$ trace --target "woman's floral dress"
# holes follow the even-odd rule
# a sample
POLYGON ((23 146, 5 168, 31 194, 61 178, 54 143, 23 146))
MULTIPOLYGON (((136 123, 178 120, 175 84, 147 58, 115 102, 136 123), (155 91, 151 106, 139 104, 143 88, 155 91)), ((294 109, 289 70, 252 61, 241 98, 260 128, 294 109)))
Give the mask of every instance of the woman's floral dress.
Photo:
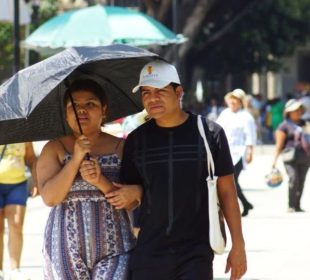
MULTIPOLYGON (((125 210, 117 210, 110 205, 106 200, 102 192, 95 187, 84 181, 81 177, 77 176, 69 193, 64 201, 58 205, 52 208, 46 225, 43 252, 44 258, 44 278, 50 280, 67 280, 71 279, 82 280, 88 280, 93 279, 100 280, 123 280, 128 279, 128 252, 135 246, 135 239, 132 233, 129 217, 125 210)), ((103 155, 98 157, 102 172, 110 181, 119 182, 120 160, 116 154, 110 155, 103 155)), ((70 160, 71 155, 65 154, 64 164, 70 160)))

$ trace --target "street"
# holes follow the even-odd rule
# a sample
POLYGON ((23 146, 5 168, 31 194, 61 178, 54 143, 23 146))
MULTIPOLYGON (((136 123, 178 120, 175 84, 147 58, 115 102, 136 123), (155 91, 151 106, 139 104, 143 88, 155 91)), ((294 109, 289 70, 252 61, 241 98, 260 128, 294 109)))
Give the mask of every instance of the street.
MULTIPOLYGON (((277 188, 272 189, 266 186, 264 179, 265 174, 270 170, 273 146, 258 146, 255 150, 254 160, 241 175, 241 184, 247 197, 254 207, 247 217, 242 218, 243 228, 246 244, 248 263, 248 271, 242 279, 247 280, 269 280, 273 279, 290 280, 310 280, 309 254, 310 246, 310 172, 307 178, 307 182, 302 201, 302 208, 307 211, 303 213, 287 213, 287 180, 286 176, 282 185, 277 188)), ((45 223, 50 209, 42 204, 41 197, 29 199, 24 231, 24 248, 22 258, 22 270, 34 280, 42 280, 42 259, 41 250, 45 223)), ((229 279, 229 275, 224 273, 227 253, 214 258, 214 275, 216 280, 229 279)), ((8 269, 8 259, 7 250, 5 251, 4 271, 8 269)), ((279 162, 278 166, 283 172, 283 164, 279 162)), ((231 247, 229 242, 227 249, 231 247)))

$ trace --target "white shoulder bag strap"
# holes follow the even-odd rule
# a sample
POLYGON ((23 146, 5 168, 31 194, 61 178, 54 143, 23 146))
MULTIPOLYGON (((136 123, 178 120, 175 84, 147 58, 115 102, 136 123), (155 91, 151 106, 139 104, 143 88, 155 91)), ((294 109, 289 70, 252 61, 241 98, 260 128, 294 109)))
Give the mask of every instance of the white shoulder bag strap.
POLYGON ((207 160, 208 176, 207 180, 209 179, 213 179, 215 170, 213 157, 207 140, 206 137, 205 132, 202 121, 201 116, 202 115, 198 115, 198 127, 200 134, 203 139, 207 155, 207 160))
POLYGON ((204 142, 207 156, 207 161, 208 177, 206 178, 208 187, 209 216, 209 237, 210 245, 215 254, 221 254, 224 252, 226 243, 226 237, 222 235, 224 230, 223 225, 221 226, 220 216, 221 212, 219 205, 217 190, 217 176, 215 176, 215 169, 213 157, 207 140, 204 127, 202 121, 202 117, 198 114, 197 121, 198 129, 202 138, 204 142))

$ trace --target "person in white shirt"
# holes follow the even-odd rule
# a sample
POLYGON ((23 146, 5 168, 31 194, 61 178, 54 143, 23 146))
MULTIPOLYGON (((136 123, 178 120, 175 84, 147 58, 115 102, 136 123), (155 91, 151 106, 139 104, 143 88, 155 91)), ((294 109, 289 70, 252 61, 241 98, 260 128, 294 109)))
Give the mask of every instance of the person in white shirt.
POLYGON ((243 168, 245 163, 251 163, 253 156, 253 147, 256 142, 256 128, 255 121, 251 114, 244 109, 243 104, 245 96, 245 92, 241 89, 235 89, 235 90, 226 94, 225 101, 228 107, 222 111, 217 120, 217 121, 223 128, 226 134, 228 141, 233 162, 235 170, 235 179, 238 197, 243 205, 243 209, 242 216, 247 216, 249 211, 253 209, 253 205, 248 201, 243 193, 238 180, 240 174, 243 168))

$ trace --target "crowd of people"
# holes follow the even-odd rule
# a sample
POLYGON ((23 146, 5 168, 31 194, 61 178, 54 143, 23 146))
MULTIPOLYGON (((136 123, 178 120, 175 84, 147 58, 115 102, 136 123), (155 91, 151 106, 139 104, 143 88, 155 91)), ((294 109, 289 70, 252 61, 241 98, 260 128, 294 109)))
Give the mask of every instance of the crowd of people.
POLYGON ((303 212, 300 203, 305 183, 307 173, 310 166, 310 88, 307 84, 301 83, 296 88, 296 92, 292 95, 288 95, 288 99, 275 98, 264 103, 262 94, 247 95, 242 89, 236 89, 226 94, 224 100, 226 104, 222 106, 212 96, 211 102, 203 112, 209 119, 214 120, 221 124, 225 131, 230 145, 230 150, 234 161, 236 186, 239 198, 243 207, 242 216, 246 216, 254 207, 245 197, 239 184, 238 178, 244 166, 252 161, 252 149, 255 144, 270 143, 275 143, 275 149, 274 156, 271 168, 271 173, 278 177, 276 181, 283 177, 277 167, 278 158, 282 158, 288 178, 288 212, 303 212))
MULTIPOLYGON (((275 133, 281 122, 285 119, 284 112, 285 103, 291 99, 295 99, 302 103, 303 109, 303 113, 301 118, 305 121, 310 119, 310 84, 306 83, 298 83, 293 93, 289 93, 282 97, 274 97, 267 100, 262 93, 258 93, 246 94, 243 103, 245 109, 251 114, 255 121, 257 132, 257 144, 275 144, 275 133)), ((219 96, 215 96, 211 94, 207 99, 202 108, 193 106, 193 111, 207 116, 211 120, 216 121, 221 112, 225 109, 227 105, 224 98, 220 98, 219 96)))
MULTIPOLYGON (((38 190, 45 204, 51 208, 46 225, 43 248, 44 266, 44 279, 55 279, 150 280, 189 279, 202 280, 213 279, 213 263, 214 253, 209 242, 208 203, 208 181, 207 154, 204 149, 204 142, 199 132, 197 115, 184 109, 181 104, 184 93, 176 68, 171 64, 160 60, 147 63, 141 70, 139 82, 133 89, 133 94, 139 94, 145 110, 136 116, 127 118, 122 125, 127 126, 126 140, 101 131, 110 109, 106 93, 98 83, 91 79, 76 80, 69 85, 65 93, 63 103, 66 120, 73 134, 51 140, 46 144, 37 160, 31 143, 0 145, 0 268, 2 270, 4 219, 8 221, 9 236, 8 245, 11 265, 10 280, 26 280, 19 270, 22 247, 22 230, 28 194, 36 195, 38 190), (28 190, 25 174, 25 164, 31 169, 34 189, 28 190), (134 234, 132 228, 133 224, 139 227, 139 234, 134 234)), ((281 155, 289 180, 288 212, 303 212, 300 202, 310 162, 309 93, 303 93, 287 101, 276 99, 264 103, 261 94, 249 95, 243 89, 236 89, 227 93, 224 98, 225 105, 221 105, 215 97, 201 113, 213 124, 203 122, 213 157, 219 202, 229 229, 232 245, 229 251, 225 270, 230 273, 230 280, 240 279, 248 270, 241 221, 255 206, 246 198, 239 181, 240 174, 247 164, 252 163, 254 146, 269 139, 275 142, 275 155, 270 168, 276 168, 278 159, 281 155), (242 207, 240 212, 238 198, 242 207)), ((0 280, 5 278, 0 270, 0 280)))

